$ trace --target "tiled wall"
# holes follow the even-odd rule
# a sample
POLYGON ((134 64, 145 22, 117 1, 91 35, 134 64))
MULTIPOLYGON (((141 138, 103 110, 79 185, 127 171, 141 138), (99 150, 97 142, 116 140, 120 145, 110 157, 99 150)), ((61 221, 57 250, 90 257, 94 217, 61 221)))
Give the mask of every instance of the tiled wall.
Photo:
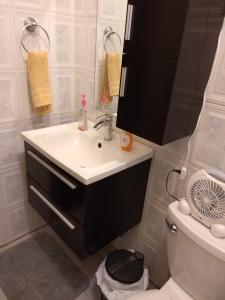
MULTIPOLYGON (((26 196, 25 187, 24 164, 23 145, 20 135, 21 131, 75 120, 75 115, 79 109, 79 100, 81 92, 87 94, 90 108, 94 102, 94 89, 96 33, 97 0, 2 0, 0 4, 0 246, 22 235, 39 226, 42 222, 35 212, 28 206, 26 196), (50 68, 53 96, 53 111, 49 116, 41 118, 33 115, 27 82, 26 62, 26 54, 22 49, 20 43, 20 32, 26 16, 32 16, 48 31, 51 39, 51 47, 49 55, 50 68)), ((38 49, 39 45, 44 46, 37 37, 26 35, 25 42, 30 49, 38 49)))

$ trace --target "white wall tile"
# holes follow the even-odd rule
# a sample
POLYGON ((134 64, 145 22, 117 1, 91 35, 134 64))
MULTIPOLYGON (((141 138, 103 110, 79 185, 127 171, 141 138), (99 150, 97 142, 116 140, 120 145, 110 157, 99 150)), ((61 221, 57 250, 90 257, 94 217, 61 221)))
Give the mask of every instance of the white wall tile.
POLYGON ((4 211, 0 209, 0 246, 4 245, 6 242, 6 230, 5 226, 6 228, 5 216, 4 211))
POLYGON ((20 117, 19 111, 17 91, 15 73, 11 72, 0 72, 0 123, 12 122, 13 121, 18 121, 20 117))
POLYGON ((17 8, 26 9, 24 10, 29 9, 33 11, 34 10, 39 10, 43 11, 47 10, 48 6, 46 5, 48 4, 46 0, 10 0, 12 1, 12 5, 17 8))
POLYGON ((12 68, 14 65, 15 60, 15 56, 12 50, 14 47, 13 33, 12 22, 12 15, 10 11, 1 8, 0 13, 0 68, 12 68))
POLYGON ((94 71, 95 67, 96 57, 96 36, 97 32, 96 21, 95 19, 90 18, 88 19, 87 28, 88 38, 87 47, 88 51, 87 55, 88 55, 86 60, 87 66, 87 68, 93 71, 94 71))
POLYGON ((88 0, 74 0, 75 2, 75 15, 80 16, 87 16, 88 14, 88 0))
POLYGON ((7 242, 11 241, 19 237, 20 236, 25 234, 29 232, 32 228, 30 221, 28 209, 27 205, 22 203, 9 208, 4 210, 4 216, 6 227, 6 238, 7 242))
POLYGON ((88 22, 87 18, 76 18, 75 21, 75 47, 74 56, 76 68, 77 67, 83 68, 86 65, 88 52, 88 31, 87 22, 88 22))
POLYGON ((30 204, 28 206, 28 212, 30 219, 30 223, 29 223, 32 229, 33 230, 37 229, 46 224, 46 223, 35 210, 35 208, 34 210, 30 204))
POLYGON ((145 262, 149 268, 150 274, 149 272, 150 279, 154 282, 157 287, 160 287, 168 280, 169 276, 167 256, 166 245, 165 241, 163 244, 156 246, 154 241, 150 239, 146 239, 143 244, 143 250, 142 250, 145 256, 145 262))
POLYGON ((162 205, 162 202, 158 199, 151 195, 151 200, 150 205, 148 208, 148 215, 145 221, 144 230, 144 235, 150 237, 159 244, 159 245, 163 243, 165 239, 167 227, 165 221, 167 205, 162 205))
POLYGON ((21 140, 19 127, 18 126, 17 128, 15 124, 15 128, 7 129, 9 128, 0 127, 0 163, 1 167, 4 167, 9 166, 15 164, 19 161, 21 152, 22 152, 22 140, 21 140))
POLYGON ((98 4, 98 0, 88 0, 88 15, 91 16, 96 16, 97 14, 98 4))
POLYGON ((218 54, 216 60, 215 60, 209 84, 207 91, 207 100, 210 102, 216 103, 220 104, 225 105, 225 84, 224 86, 225 78, 225 26, 224 24, 223 29, 221 36, 220 47, 218 50, 218 54))
POLYGON ((75 1, 73 0, 50 0, 49 3, 49 7, 50 11, 54 11, 58 13, 65 14, 75 14, 75 1))
POLYGON ((6 169, 1 170, 0 173, 0 192, 1 196, 0 205, 1 208, 6 208, 17 203, 26 201, 25 200, 25 191, 24 174, 25 176, 24 170, 21 166, 17 166, 17 167, 6 169))
POLYGON ((112 20, 120 20, 121 18, 124 14, 123 10, 124 6, 122 5, 124 5, 123 1, 119 0, 113 0, 115 1, 107 0, 99 0, 98 3, 98 12, 99 16, 103 19, 112 20))
POLYGON ((77 121, 77 116, 76 109, 74 113, 74 111, 67 113, 61 114, 63 113, 57 114, 58 115, 52 117, 51 120, 51 126, 53 126, 63 124, 71 123, 77 121))
POLYGON ((174 142, 170 143, 166 145, 165 145, 159 149, 159 151, 163 156, 163 153, 170 153, 172 157, 176 156, 177 158, 181 159, 181 160, 185 158, 187 153, 187 148, 188 142, 190 137, 186 137, 181 139, 180 139, 174 142))
POLYGON ((213 110, 213 107, 207 107, 206 112, 200 126, 198 134, 194 145, 194 149, 192 157, 193 162, 199 165, 217 168, 223 171, 225 170, 225 158, 224 154, 225 146, 224 132, 225 124, 225 109, 221 110, 220 107, 215 105, 213 110))
POLYGON ((49 18, 51 39, 51 45, 52 43, 51 49, 52 65, 55 67, 63 67, 73 66, 74 64, 74 18, 70 17, 64 17, 51 15, 49 18))
POLYGON ((24 121, 28 119, 30 119, 35 116, 33 112, 31 98, 29 87, 27 74, 25 71, 21 71, 16 73, 16 77, 18 89, 18 94, 17 96, 19 100, 20 105, 20 109, 22 117, 22 118, 24 121))
POLYGON ((0 0, 0 5, 3 6, 9 6, 10 5, 12 0, 0 0))
POLYGON ((30 120, 28 120, 24 122, 22 122, 23 128, 22 132, 23 131, 38 129, 52 126, 54 125, 53 118, 50 116, 46 116, 45 118, 41 117, 30 120))
POLYGON ((53 73, 53 96, 54 100, 53 105, 53 113, 62 113, 75 111, 75 98, 74 89, 75 91, 74 82, 74 71, 72 70, 68 70, 65 69, 61 70, 54 70, 53 73))

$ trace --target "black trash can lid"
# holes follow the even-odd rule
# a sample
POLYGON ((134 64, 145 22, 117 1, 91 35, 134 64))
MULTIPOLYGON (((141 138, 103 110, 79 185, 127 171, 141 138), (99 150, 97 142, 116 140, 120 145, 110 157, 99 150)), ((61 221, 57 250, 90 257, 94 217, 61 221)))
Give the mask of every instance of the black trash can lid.
POLYGON ((144 271, 144 257, 142 253, 129 251, 130 250, 118 249, 120 250, 115 250, 110 253, 106 258, 105 267, 108 274, 111 278, 121 283, 126 284, 133 284, 137 282, 142 278, 144 271))

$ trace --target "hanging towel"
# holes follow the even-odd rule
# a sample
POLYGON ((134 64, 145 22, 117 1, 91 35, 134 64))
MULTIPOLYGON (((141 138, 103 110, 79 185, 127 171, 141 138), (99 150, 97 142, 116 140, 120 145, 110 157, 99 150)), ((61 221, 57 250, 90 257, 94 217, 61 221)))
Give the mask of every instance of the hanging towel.
POLYGON ((106 57, 107 69, 108 85, 109 91, 109 95, 110 97, 117 96, 119 95, 120 79, 120 73, 121 69, 120 62, 120 53, 112 52, 108 53, 107 53, 106 57))
POLYGON ((106 54, 105 66, 104 67, 103 74, 101 82, 101 87, 102 93, 100 102, 104 105, 112 102, 113 96, 118 96, 119 94, 120 78, 120 54, 118 53, 112 53, 112 52, 106 54))
POLYGON ((30 52, 28 55, 28 60, 27 64, 28 70, 28 76, 31 93, 33 108, 36 114, 43 115, 47 114, 51 111, 52 101, 52 97, 50 87, 49 73, 48 62, 48 57, 47 53, 42 51, 36 52, 30 52))

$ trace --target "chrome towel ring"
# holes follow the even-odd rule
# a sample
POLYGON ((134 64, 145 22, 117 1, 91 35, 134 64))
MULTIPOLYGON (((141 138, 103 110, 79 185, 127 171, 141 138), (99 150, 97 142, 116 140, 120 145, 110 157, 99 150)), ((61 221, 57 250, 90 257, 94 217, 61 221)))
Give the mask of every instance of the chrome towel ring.
POLYGON ((24 43, 23 36, 24 38, 24 32, 27 31, 31 33, 35 32, 38 29, 36 28, 40 28, 46 35, 48 40, 48 46, 46 50, 48 52, 50 48, 50 38, 48 33, 45 28, 38 24, 35 19, 31 17, 27 17, 24 22, 24 26, 21 31, 21 42, 22 46, 27 53, 30 51, 26 48, 26 47, 24 43))
POLYGON ((107 42, 110 38, 112 35, 116 35, 118 37, 120 44, 120 46, 122 46, 122 42, 121 38, 119 34, 113 30, 111 26, 107 27, 109 28, 106 28, 104 32, 105 34, 103 42, 105 51, 106 53, 108 52, 106 42, 107 44, 107 42))

